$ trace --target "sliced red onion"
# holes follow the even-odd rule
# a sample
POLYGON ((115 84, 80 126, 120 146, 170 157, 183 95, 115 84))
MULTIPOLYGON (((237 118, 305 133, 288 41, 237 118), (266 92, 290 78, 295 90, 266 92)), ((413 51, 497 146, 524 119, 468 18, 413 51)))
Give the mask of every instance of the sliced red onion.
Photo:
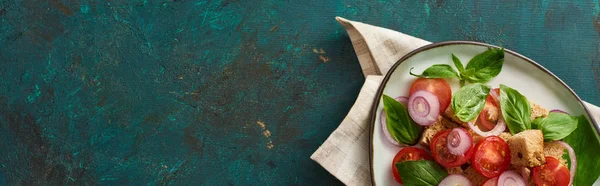
POLYGON ((484 182, 482 186, 498 186, 498 177, 493 177, 495 178, 491 178, 484 182))
POLYGON ((576 157, 575 153, 573 149, 570 145, 565 142, 561 141, 558 141, 558 143, 562 144, 567 150, 568 151, 571 163, 569 170, 570 170, 570 180, 569 185, 572 185, 575 173, 576 173, 577 164, 576 157))
POLYGON ((520 175, 513 171, 509 170, 501 174, 498 179, 498 186, 526 186, 526 182, 525 181, 520 175))
MULTIPOLYGON (((404 146, 404 145, 399 143, 391 136, 387 127, 387 120, 385 112, 386 111, 382 109, 381 113, 380 114, 380 122, 384 135, 388 141, 392 144, 396 146, 404 146)), ((408 97, 404 96, 401 96, 394 98, 401 103, 406 106, 406 105, 408 101, 408 97)))
MULTIPOLYGON (((506 125, 505 121, 501 112, 499 112, 498 116, 499 114, 498 120, 496 125, 492 130, 485 132, 481 131, 476 125, 475 127, 475 122, 478 118, 470 122, 467 122, 469 126, 469 128, 479 135, 480 135, 484 137, 493 136, 497 136, 501 134, 506 129, 506 125)), ((499 106, 499 97, 496 91, 490 91, 490 94, 494 100, 499 106)))
POLYGON ((521 171, 521 175, 524 180, 526 183, 529 182, 529 178, 531 174, 531 171, 526 167, 522 167, 520 173, 521 171))
POLYGON ((471 186, 472 184, 470 180, 466 177, 462 175, 458 174, 453 174, 448 176, 441 181, 438 186, 471 186))
POLYGON ((496 103, 498 103, 499 106, 499 101, 500 99, 498 93, 494 90, 492 89, 490 92, 490 94, 496 103))
POLYGON ((401 96, 394 98, 405 106, 407 105, 409 97, 405 96, 401 96))
POLYGON ((558 109, 554 109, 548 112, 550 112, 563 113, 568 115, 569 113, 558 109))
POLYGON ((447 147, 450 153, 456 155, 461 155, 467 152, 472 145, 473 142, 472 137, 465 129, 461 128, 454 128, 449 134, 447 138, 447 147))
POLYGON ((409 97, 408 104, 408 110, 409 114, 413 120, 418 124, 424 126, 429 126, 437 121, 440 114, 440 105, 437 96, 428 91, 420 90, 415 92, 409 97))
POLYGON ((479 135, 484 137, 493 136, 498 136, 506 129, 506 125, 504 120, 500 113, 500 115, 498 121, 496 125, 492 130, 485 132, 481 130, 476 126, 475 125, 473 121, 469 122, 467 122, 469 126, 469 128, 479 135))

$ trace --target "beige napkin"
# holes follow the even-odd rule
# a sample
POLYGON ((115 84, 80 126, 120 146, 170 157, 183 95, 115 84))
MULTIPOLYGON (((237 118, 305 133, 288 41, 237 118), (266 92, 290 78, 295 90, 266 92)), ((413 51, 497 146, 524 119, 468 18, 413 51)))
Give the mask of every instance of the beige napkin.
MULTIPOLYGON (((356 101, 345 118, 340 125, 316 151, 310 157, 322 166, 333 175, 347 185, 371 185, 369 158, 369 115, 374 99, 377 90, 383 78, 382 74, 386 73, 396 61, 406 54, 413 50, 425 45, 430 44, 430 42, 395 31, 358 22, 348 20, 337 16, 336 19, 346 29, 354 47, 364 75, 366 76, 366 80, 360 92, 356 101)), ((594 114, 594 119, 600 122, 600 108, 585 102, 586 107, 594 114)))

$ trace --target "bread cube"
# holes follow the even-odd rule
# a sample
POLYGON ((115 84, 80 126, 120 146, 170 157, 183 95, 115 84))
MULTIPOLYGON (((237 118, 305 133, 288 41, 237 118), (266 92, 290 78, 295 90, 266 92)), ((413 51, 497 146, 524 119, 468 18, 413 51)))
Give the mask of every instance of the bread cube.
POLYGON ((532 167, 541 165, 545 163, 543 134, 542 134, 541 130, 526 130, 509 138, 507 142, 511 152, 511 164, 517 167, 532 167))
POLYGON ((425 128, 423 132, 420 140, 419 143, 424 146, 429 147, 430 142, 435 135, 439 132, 443 130, 459 127, 458 124, 457 124, 450 120, 440 116, 437 121, 433 124, 425 128))
POLYGON ((463 174, 463 171, 461 167, 459 165, 458 167, 446 168, 447 172, 449 175, 452 174, 463 174))
POLYGON ((474 166, 469 166, 465 171, 464 169, 463 175, 469 179, 472 183, 475 186, 479 186, 483 184, 488 178, 485 177, 478 172, 472 167, 474 166))
POLYGON ((544 152, 545 156, 550 156, 560 161, 560 163, 566 166, 567 166, 567 160, 566 160, 562 157, 565 153, 565 146, 556 141, 551 141, 553 142, 548 142, 544 143, 544 152))
POLYGON ((501 138, 506 141, 508 141, 509 138, 513 136, 508 132, 503 132, 498 136, 501 138))
POLYGON ((530 118, 532 122, 534 120, 538 117, 544 117, 548 115, 549 114, 549 110, 546 109, 535 103, 531 102, 530 101, 531 110, 531 114, 530 118))
POLYGON ((455 116, 455 114, 451 107, 448 107, 445 112, 442 113, 442 116, 456 123, 465 128, 468 128, 468 124, 465 122, 463 122, 455 116))

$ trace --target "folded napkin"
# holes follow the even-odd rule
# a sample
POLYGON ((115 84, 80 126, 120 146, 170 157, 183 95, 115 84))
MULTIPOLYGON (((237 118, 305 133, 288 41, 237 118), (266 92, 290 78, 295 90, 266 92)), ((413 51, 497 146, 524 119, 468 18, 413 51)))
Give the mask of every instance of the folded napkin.
MULTIPOLYGON (((391 30, 345 19, 337 16, 336 19, 347 31, 353 45, 363 72, 366 77, 366 81, 361 89, 357 99, 347 115, 339 126, 317 150, 311 155, 311 159, 317 162, 333 175, 347 185, 371 185, 369 158, 369 133, 370 129, 369 116, 377 89, 382 81, 383 77, 392 66, 396 62, 403 56, 413 50, 425 45, 430 44, 430 42, 398 32, 391 30)), ((585 106, 593 113, 594 119, 600 123, 600 108, 584 101, 585 106)))

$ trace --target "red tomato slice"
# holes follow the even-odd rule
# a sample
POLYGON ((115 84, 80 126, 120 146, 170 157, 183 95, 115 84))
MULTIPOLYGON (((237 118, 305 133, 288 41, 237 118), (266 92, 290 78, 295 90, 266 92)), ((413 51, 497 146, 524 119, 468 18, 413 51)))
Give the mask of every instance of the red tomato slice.
MULTIPOLYGON (((489 103, 490 103, 498 107, 500 106, 496 103, 491 95, 492 94, 489 94, 486 99, 486 102, 489 103)), ((495 88, 493 89, 492 90, 492 91, 496 91, 496 92, 499 97, 500 93, 500 89, 499 88, 495 88)))
POLYGON ((471 162, 476 170, 478 172, 484 176, 490 178, 499 176, 499 175, 509 168, 511 159, 510 150, 507 144, 504 140, 499 137, 495 136, 489 136, 478 142, 474 149, 475 151, 471 162))
POLYGON ((395 156, 392 163, 392 169, 393 175, 396 181, 402 184, 402 179, 401 181, 400 175, 395 165, 395 164, 399 162, 409 161, 424 160, 422 159, 428 160, 432 160, 432 157, 424 150, 419 148, 413 147, 406 147, 402 149, 395 155, 395 156))
POLYGON ((447 137, 451 131, 451 129, 438 132, 431 141, 430 145, 430 149, 434 158, 436 162, 440 163, 443 166, 448 168, 460 166, 465 163, 469 160, 473 153, 473 148, 472 146, 468 149, 466 153, 462 155, 454 155, 450 153, 447 147, 447 137))
MULTIPOLYGON (((491 130, 495 127, 496 123, 488 120, 489 116, 488 113, 492 110, 491 112, 495 112, 499 114, 500 110, 500 106, 494 100, 490 93, 486 99, 485 105, 481 112, 480 111, 478 126, 482 129, 491 130)), ((498 92, 500 92, 499 88, 492 89, 492 91, 496 91, 497 95, 501 94, 498 92)))
POLYGON ((533 169, 533 175, 534 183, 538 186, 567 186, 570 181, 570 173, 567 167, 563 166, 558 160, 552 157, 546 157, 546 162, 544 165, 538 166, 533 169))
POLYGON ((416 91, 421 90, 425 90, 430 92, 437 96, 440 104, 440 113, 442 113, 446 110, 449 105, 451 101, 452 95, 452 91, 448 83, 444 79, 438 78, 418 78, 411 86, 409 93, 410 96, 416 91))
POLYGON ((493 177, 495 178, 488 179, 488 180, 484 182, 482 186, 497 186, 498 182, 498 178, 500 177, 493 177))
POLYGON ((499 114, 500 110, 494 105, 491 103, 486 101, 485 105, 481 112, 480 112, 478 125, 481 129, 485 129, 485 131, 487 131, 491 130, 496 126, 496 122, 491 122, 493 121, 488 120, 489 116, 488 114, 491 112, 495 112, 495 113, 499 114))

